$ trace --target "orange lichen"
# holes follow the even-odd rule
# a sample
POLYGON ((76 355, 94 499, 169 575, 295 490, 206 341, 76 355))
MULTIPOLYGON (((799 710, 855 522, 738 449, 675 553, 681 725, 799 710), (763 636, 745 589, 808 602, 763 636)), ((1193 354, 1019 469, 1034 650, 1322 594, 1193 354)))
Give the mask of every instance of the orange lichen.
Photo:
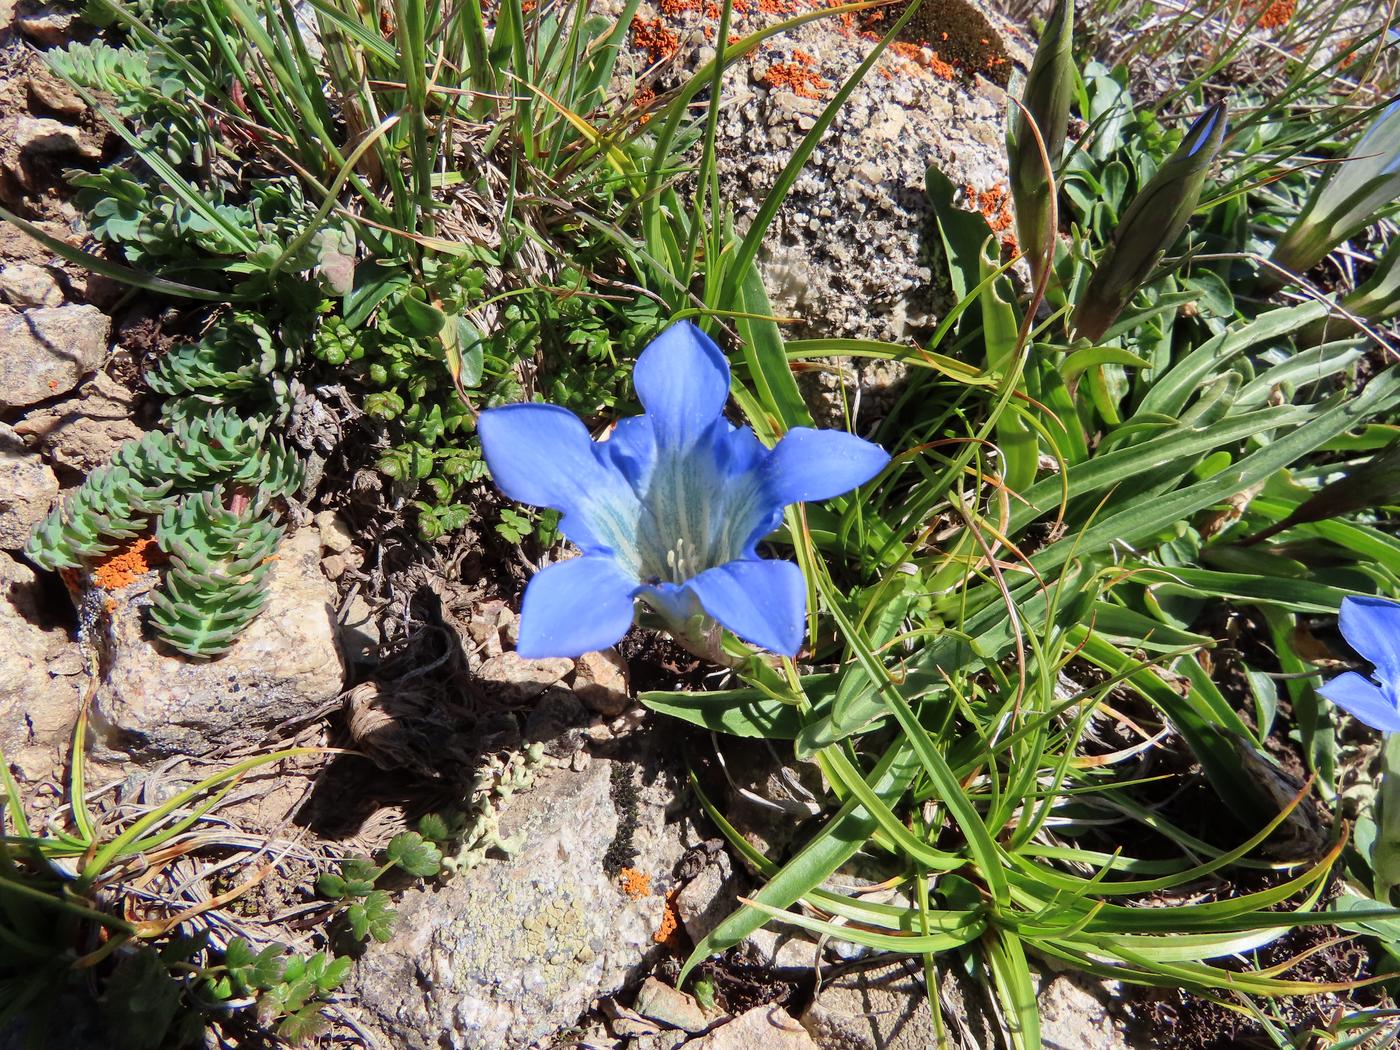
MULTIPOLYGON (((658 8, 663 14, 674 17, 689 12, 700 12, 707 18, 717 20, 722 16, 722 4, 716 0, 660 0, 658 8)), ((740 15, 748 14, 748 5, 746 0, 735 0, 731 7, 734 13, 740 15)))
POLYGON ((1001 233, 1009 229, 1013 220, 1010 208, 1010 196, 1005 186, 1000 184, 979 193, 973 185, 969 184, 964 187, 964 194, 970 206, 984 216, 993 232, 1001 233))
POLYGON ((639 114, 636 120, 637 125, 645 125, 650 121, 652 114, 646 111, 656 99, 656 91, 650 87, 643 87, 636 92, 632 99, 631 105, 639 114))
POLYGON ((815 99, 821 98, 821 92, 832 84, 802 62, 778 62, 770 66, 759 78, 760 82, 771 88, 788 90, 800 97, 815 99))
POLYGON ((1254 11, 1264 6, 1263 14, 1259 17, 1257 24, 1261 29, 1276 29, 1287 25, 1291 20, 1295 12, 1296 5, 1294 0, 1259 0, 1249 5, 1254 11), (1264 7, 1266 1, 1268 6, 1264 7))
POLYGON ((680 889, 673 889, 665 895, 661 921, 653 936, 654 942, 675 950, 680 950, 682 929, 676 902, 680 889))
POLYGON ((679 47, 679 38, 677 34, 663 25, 661 19, 643 19, 634 17, 631 26, 632 38, 635 46, 647 53, 650 62, 654 64, 669 58, 676 54, 679 47))
POLYGON ((92 569, 92 582, 100 589, 111 591, 126 587, 151 570, 153 566, 163 560, 163 555, 152 537, 142 537, 123 547, 119 548, 95 563, 92 569))
POLYGON ((956 76, 956 71, 953 65, 942 60, 936 51, 931 52, 919 45, 901 41, 893 41, 888 49, 896 55, 915 65, 926 69, 940 79, 952 81, 956 76))
MULTIPOLYGON (((1345 56, 1339 64, 1339 69, 1345 69, 1352 65, 1357 59, 1359 52, 1355 50, 1351 50, 1345 56)), ((1352 47, 1354 40, 1349 38, 1340 45, 1340 50, 1346 50, 1352 47)))
POLYGON ((769 15, 789 15, 797 12, 797 3, 793 0, 758 0, 758 9, 761 13, 769 15))
POLYGON ((641 899, 651 895, 651 877, 647 874, 632 868, 624 867, 619 874, 619 887, 628 897, 634 900, 641 899))

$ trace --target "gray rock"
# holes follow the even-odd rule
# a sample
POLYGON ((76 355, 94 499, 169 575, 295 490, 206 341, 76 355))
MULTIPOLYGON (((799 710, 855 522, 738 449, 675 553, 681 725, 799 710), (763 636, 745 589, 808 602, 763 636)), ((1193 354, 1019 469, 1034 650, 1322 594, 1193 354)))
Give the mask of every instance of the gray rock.
POLYGON ((693 1050, 821 1050, 804 1028, 778 1005, 757 1006, 698 1039, 685 1044, 693 1050))
POLYGON ((19 551, 27 544, 31 530, 48 512, 59 491, 59 484, 53 472, 36 453, 29 451, 14 430, 0 422, 0 550, 19 551))
POLYGON ((70 305, 61 307, 32 309, 0 320, 0 408, 24 407, 67 393, 86 375, 96 370, 107 354, 110 319, 94 306, 70 305))
POLYGON ((11 262, 0 267, 0 298, 13 305, 20 307, 50 307, 63 305, 64 295, 57 279, 49 269, 27 262, 11 262))
POLYGON ((1116 982, 1106 982, 1081 974, 1066 972, 1042 975, 1038 985, 1038 998, 1043 1044, 1046 1050, 1133 1050, 1126 1034, 1120 985, 1116 982))
MULTIPOLYGON (((872 969, 856 970, 823 982, 819 996, 802 1015, 801 1022, 822 1050, 923 1050, 937 1043, 921 967, 913 960, 901 960, 872 969)), ((978 999, 959 995, 958 1026, 962 1031, 952 1032, 964 1049, 998 1046, 995 1021, 983 1016, 978 999), (980 1042, 967 1042, 962 1036, 968 1029, 986 1037, 980 1042)), ((945 983, 957 984, 956 979, 945 977, 945 983)))
MULTIPOLYGON (((922 1050, 935 1044, 935 1031, 921 966, 915 960, 903 959, 847 972, 824 982, 819 995, 800 1019, 821 1050, 922 1050)), ((1123 1022, 1107 1006, 1117 998, 1116 985, 1068 974, 1037 976, 1042 1039, 1047 1050, 1131 1050, 1123 1022)), ((953 1046, 963 1050, 986 1050, 1007 1045, 1003 1030, 982 986, 963 974, 951 960, 942 970, 939 990, 942 1014, 953 1046)))
POLYGON ((336 697, 342 686, 342 667, 333 624, 334 591, 319 569, 319 537, 314 529, 303 529, 283 542, 268 578, 268 604, 226 654, 212 661, 191 661, 152 642, 144 624, 154 573, 110 594, 104 605, 108 644, 106 672, 95 697, 95 709, 111 746, 143 759, 179 754, 203 755, 225 746, 255 743, 269 727, 296 715, 303 715, 336 697))
POLYGON ((316 514, 314 520, 321 539, 323 548, 335 554, 343 554, 354 545, 354 536, 349 527, 341 517, 333 511, 327 510, 316 514))
POLYGON ((693 944, 699 944, 737 905, 735 898, 738 885, 728 853, 720 851, 715 853, 695 877, 682 888, 675 900, 676 912, 693 944))
POLYGON ((654 977, 648 977, 639 991, 633 1009, 643 1017, 669 1027, 695 1033, 704 1031, 710 1023, 697 1001, 687 994, 676 989, 654 977))
POLYGON ((688 1042, 688 1034, 680 1031, 668 1031, 654 1034, 642 1035, 635 1038, 628 1044, 627 1050, 677 1050, 688 1042))
POLYGON ((77 713, 82 691, 84 661, 65 630, 45 623, 37 575, 27 566, 0 552, 0 748, 24 781, 35 782, 48 778, 58 770, 77 713))
POLYGON ((51 118, 21 115, 13 119, 8 129, 20 154, 28 155, 49 154, 75 154, 85 159, 94 160, 100 159, 102 152, 100 147, 86 138, 79 128, 51 118))
POLYGON ((621 714, 631 702, 628 687, 628 665, 617 650, 611 649, 587 653, 577 659, 573 681, 575 693, 588 709, 606 717, 614 717, 621 714))
POLYGON ((483 689, 503 704, 523 704, 540 696, 574 670, 574 660, 565 658, 549 658, 541 660, 526 660, 513 651, 507 651, 486 660, 475 673, 483 689))
POLYGON ((337 625, 338 640, 346 659, 353 664, 373 664, 377 661, 381 640, 379 625, 369 603, 357 593, 345 609, 337 625))
POLYGON ((137 398, 135 394, 104 372, 99 371, 79 388, 77 395, 53 406, 31 412, 15 427, 16 433, 34 440, 50 462, 85 474, 107 463, 119 447, 127 441, 139 439, 145 433, 131 418, 137 398))
POLYGON ((609 873, 608 850, 620 832, 630 830, 633 869, 656 876, 669 872, 682 853, 681 827, 666 818, 671 791, 659 785, 644 786, 635 805, 615 803, 614 762, 596 757, 581 773, 559 767, 541 775, 532 788, 511 794, 499 811, 504 836, 524 835, 524 846, 511 859, 481 863, 437 887, 409 890, 398 906, 399 921, 392 941, 371 948, 352 973, 352 995, 364 1023, 385 1033, 384 1044, 408 1050, 514 1050, 548 1038, 576 1021, 597 998, 612 995, 650 971, 662 949, 653 936, 662 923, 666 901, 657 887, 650 895, 628 896, 609 873))
POLYGON ((57 47, 67 42, 70 38, 73 24, 77 17, 76 11, 63 9, 57 6, 44 6, 32 12, 16 18, 14 23, 23 35, 35 43, 47 47, 57 47))
POLYGON ((81 116, 87 109, 86 103, 69 84, 53 74, 43 63, 32 63, 26 80, 31 101, 35 105, 67 117, 81 116))

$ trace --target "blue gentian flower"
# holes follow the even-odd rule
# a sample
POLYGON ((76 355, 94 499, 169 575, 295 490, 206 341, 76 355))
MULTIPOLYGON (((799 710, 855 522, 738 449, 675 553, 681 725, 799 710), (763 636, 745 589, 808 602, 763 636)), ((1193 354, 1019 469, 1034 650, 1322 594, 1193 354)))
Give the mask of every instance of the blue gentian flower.
POLYGON ((1343 600, 1340 610, 1340 631, 1353 649, 1374 666, 1373 679, 1354 672, 1347 672, 1325 684, 1319 691, 1326 698, 1372 728, 1385 732, 1400 732, 1400 603, 1382 598, 1349 596, 1343 600))
POLYGON ((583 554, 549 566, 530 579, 523 601, 517 649, 523 657, 574 656, 615 644, 628 631, 638 597, 677 628, 710 617, 747 642, 790 657, 799 650, 805 633, 806 588, 800 569, 791 562, 759 558, 755 545, 780 525, 786 504, 838 496, 877 475, 890 459, 881 447, 844 432, 793 427, 772 450, 763 446, 750 428, 733 426, 722 415, 731 384, 728 363, 719 348, 692 323, 679 323, 667 329, 641 353, 634 368, 634 385, 646 414, 620 420, 607 440, 594 442, 580 419, 558 405, 516 404, 482 411, 478 425, 485 458, 499 490, 516 501, 562 511, 560 530, 583 554))

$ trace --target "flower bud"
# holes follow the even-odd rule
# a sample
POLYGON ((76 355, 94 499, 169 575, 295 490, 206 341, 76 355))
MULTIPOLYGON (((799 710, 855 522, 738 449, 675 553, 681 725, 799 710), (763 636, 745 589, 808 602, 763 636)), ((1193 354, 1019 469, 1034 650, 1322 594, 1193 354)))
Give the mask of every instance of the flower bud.
MULTIPOLYGON (((1385 107, 1342 162, 1331 166, 1316 186, 1308 202, 1272 253, 1271 263, 1299 275, 1308 271, 1337 245, 1373 222, 1379 210, 1400 196, 1400 97, 1385 107)), ((1281 283, 1277 278, 1266 275, 1262 281, 1266 286, 1281 283)))
POLYGON ((1040 40, 1021 99, 1024 110, 1017 109, 1010 122, 1007 140, 1010 181, 1015 207, 1018 239, 1032 270, 1033 280, 1038 282, 1047 262, 1056 231, 1050 229, 1050 183, 1044 159, 1030 125, 1031 120, 1039 130, 1051 171, 1058 167, 1062 156, 1074 87, 1073 46, 1074 0, 1057 0, 1040 40))
POLYGON ((1204 182, 1224 138, 1227 123, 1224 103, 1215 103, 1198 118, 1176 150, 1128 205, 1076 308, 1071 324, 1077 336, 1096 342, 1110 326, 1184 230, 1199 201, 1204 182))

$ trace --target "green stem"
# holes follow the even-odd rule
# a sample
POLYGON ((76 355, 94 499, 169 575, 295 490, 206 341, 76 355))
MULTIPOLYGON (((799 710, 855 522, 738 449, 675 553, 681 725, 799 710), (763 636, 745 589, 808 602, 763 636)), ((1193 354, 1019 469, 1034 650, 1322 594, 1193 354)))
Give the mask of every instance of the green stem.
POLYGON ((1376 803, 1378 831, 1371 858, 1375 879, 1375 897, 1380 904, 1390 905, 1392 889, 1400 885, 1400 732, 1386 735, 1382 756, 1382 777, 1376 803))

